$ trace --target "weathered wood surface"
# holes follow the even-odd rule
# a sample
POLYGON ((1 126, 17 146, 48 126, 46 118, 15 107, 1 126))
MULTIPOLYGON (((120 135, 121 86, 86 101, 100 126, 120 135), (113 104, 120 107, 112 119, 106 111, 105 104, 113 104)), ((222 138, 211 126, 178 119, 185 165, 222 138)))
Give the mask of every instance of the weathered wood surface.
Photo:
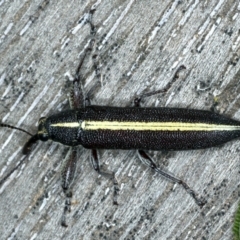
MULTIPOLYGON (((95 77, 92 58, 88 57, 82 70, 86 92, 91 92, 92 103, 104 105, 129 106, 136 94, 162 88, 170 82, 179 65, 185 65, 186 69, 165 95, 154 96, 145 100, 143 105, 210 109, 214 103, 214 99, 218 100, 217 110, 230 117, 240 119, 239 57, 240 53, 240 5, 238 1, 225 0, 201 1, 132 1, 11 1, 1 0, 0 8, 0 116, 3 121, 13 125, 18 124, 34 134, 39 117, 51 114, 68 107, 67 96, 71 82, 66 76, 74 73, 81 54, 89 39, 89 26, 79 23, 95 2, 96 8, 93 20, 98 30, 97 34, 98 54, 101 65, 102 77, 101 81, 95 77)), ((166 153, 153 152, 154 159, 176 175, 183 178, 198 192, 207 198, 208 203, 201 210, 193 200, 181 187, 170 182, 155 174, 140 164, 135 151, 100 151, 101 161, 105 168, 115 171, 121 188, 118 207, 112 205, 112 186, 111 182, 97 175, 89 164, 89 151, 80 147, 78 173, 73 186, 74 192, 72 212, 68 216, 69 227, 65 229, 60 226, 60 219, 64 204, 64 198, 60 184, 60 164, 66 155, 68 148, 55 143, 39 143, 16 178, 10 178, 0 196, 0 239, 207 239, 232 239, 233 216, 239 200, 239 178, 240 164, 239 159, 240 141, 233 141, 221 147, 204 150, 166 153)), ((6 174, 22 156, 20 151, 28 136, 20 132, 13 132, 8 129, 0 129, 0 165, 1 173, 6 174)))

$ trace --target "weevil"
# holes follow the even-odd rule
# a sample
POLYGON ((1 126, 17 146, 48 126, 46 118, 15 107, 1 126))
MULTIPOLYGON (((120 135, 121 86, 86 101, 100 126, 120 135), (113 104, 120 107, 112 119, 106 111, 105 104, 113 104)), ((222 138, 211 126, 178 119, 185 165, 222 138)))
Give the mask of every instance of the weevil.
MULTIPOLYGON (((38 128, 37 132, 33 135, 22 129, 1 122, 0 126, 11 128, 30 134, 31 138, 27 141, 23 148, 23 154, 26 155, 30 153, 34 144, 38 141, 46 141, 51 140, 69 146, 73 148, 72 152, 67 160, 63 163, 62 172, 62 189, 66 196, 65 205, 61 221, 61 225, 66 227, 66 213, 70 211, 72 193, 71 188, 76 170, 77 160, 76 147, 80 145, 87 149, 91 149, 91 162, 95 171, 107 178, 112 179, 114 186, 114 194, 113 203, 117 204, 118 183, 113 172, 102 171, 99 164, 97 149, 120 149, 127 150, 136 149, 139 157, 142 162, 156 172, 175 183, 181 185, 193 198, 197 204, 201 207, 206 203, 205 199, 199 196, 186 182, 170 173, 158 168, 155 162, 146 152, 146 150, 157 150, 155 151, 168 150, 172 151, 181 150, 188 150, 208 148, 220 145, 234 139, 240 137, 240 122, 223 116, 213 112, 193 109, 140 107, 141 98, 168 91, 177 78, 178 70, 173 79, 164 89, 146 94, 144 94, 140 97, 135 99, 133 107, 116 107, 91 105, 84 98, 81 82, 80 70, 88 51, 92 49, 95 40, 92 38, 89 44, 89 48, 85 52, 76 70, 76 74, 70 94, 70 110, 39 119, 38 128)), ((20 166, 25 158, 19 162, 19 164, 6 175, 0 182, 0 186, 4 183, 9 176, 20 166)), ((91 32, 94 37, 96 32, 95 28, 90 19, 91 32)))

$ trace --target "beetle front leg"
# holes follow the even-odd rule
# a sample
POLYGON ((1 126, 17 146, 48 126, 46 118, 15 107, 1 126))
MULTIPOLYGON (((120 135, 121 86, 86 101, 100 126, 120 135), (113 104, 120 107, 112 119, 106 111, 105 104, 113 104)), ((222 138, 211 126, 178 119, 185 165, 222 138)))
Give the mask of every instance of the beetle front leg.
POLYGON ((61 173, 62 179, 62 188, 64 193, 66 197, 64 209, 62 217, 61 224, 62 226, 66 227, 68 226, 66 223, 66 213, 71 211, 71 205, 72 191, 71 186, 73 182, 75 176, 77 161, 77 149, 73 148, 71 148, 66 158, 62 164, 62 169, 61 173))
POLYGON ((100 169, 99 162, 98 158, 97 151, 96 149, 92 149, 91 159, 91 163, 95 171, 96 171, 101 175, 107 178, 112 180, 113 182, 114 188, 113 203, 114 205, 118 205, 117 200, 118 191, 119 191, 118 183, 115 177, 115 173, 111 171, 107 172, 105 171, 101 171, 100 169))
POLYGON ((172 181, 172 182, 180 184, 187 192, 190 196, 192 196, 195 201, 198 205, 198 206, 202 207, 206 204, 206 200, 202 198, 199 198, 197 193, 192 189, 188 186, 188 184, 181 179, 174 176, 174 175, 159 168, 157 166, 151 158, 146 152, 142 150, 138 150, 139 157, 142 162, 143 163, 152 169, 156 172, 160 174, 166 178, 172 181))
POLYGON ((77 109, 85 107, 85 98, 82 83, 81 79, 80 70, 85 58, 86 58, 88 50, 89 51, 91 51, 91 49, 92 48, 88 47, 83 56, 82 59, 79 64, 77 69, 75 79, 74 77, 72 88, 70 92, 69 101, 71 110, 72 109, 77 109))
POLYGON ((71 110, 72 109, 77 109, 85 107, 85 98, 83 90, 82 82, 82 78, 80 72, 82 66, 86 57, 92 50, 94 46, 95 42, 96 29, 92 22, 92 16, 95 10, 96 9, 92 9, 89 13, 88 22, 90 25, 91 30, 90 33, 91 35, 91 39, 85 51, 77 68, 74 80, 73 81, 73 85, 71 90, 69 100, 71 110))

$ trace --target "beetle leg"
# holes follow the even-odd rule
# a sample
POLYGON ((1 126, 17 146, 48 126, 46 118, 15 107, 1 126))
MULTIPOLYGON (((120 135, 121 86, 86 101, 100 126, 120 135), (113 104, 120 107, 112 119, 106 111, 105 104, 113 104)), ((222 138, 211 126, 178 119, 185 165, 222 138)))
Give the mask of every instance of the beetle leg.
POLYGON ((91 105, 91 101, 87 96, 84 101, 85 101, 84 105, 85 103, 85 106, 90 106, 91 105))
POLYGON ((85 58, 86 58, 88 52, 92 50, 90 49, 92 48, 88 47, 85 52, 79 64, 77 69, 75 78, 73 81, 72 89, 71 89, 69 98, 70 108, 72 109, 76 109, 81 108, 85 106, 85 102, 84 100, 85 98, 81 78, 80 70, 85 58))
POLYGON ((206 200, 197 196, 198 194, 192 189, 188 186, 188 184, 181 179, 174 176, 174 175, 159 168, 157 166, 151 158, 146 152, 142 150, 138 150, 138 152, 140 159, 142 162, 143 163, 152 169, 156 172, 160 174, 166 178, 172 181, 172 182, 180 184, 186 190, 189 195, 191 195, 196 202, 200 207, 202 207, 206 204, 206 200))
POLYGON ((90 10, 88 20, 89 25, 90 23, 91 33, 91 39, 85 51, 77 68, 75 77, 73 81, 73 85, 71 90, 70 92, 69 101, 71 110, 72 109, 76 109, 80 108, 85 107, 85 102, 84 100, 85 98, 82 83, 82 78, 80 72, 81 68, 88 53, 92 51, 95 41, 96 28, 95 27, 92 22, 92 16, 95 10, 94 8, 94 10, 90 10))
POLYGON ((97 151, 96 149, 92 149, 91 159, 91 163, 95 171, 96 171, 101 175, 112 180, 113 182, 114 188, 113 203, 114 205, 118 205, 117 200, 118 191, 119 191, 118 183, 115 177, 115 173, 111 171, 110 172, 102 171, 100 169, 99 162, 98 158, 97 151))
POLYGON ((72 194, 71 185, 73 182, 75 176, 77 161, 77 149, 75 148, 71 148, 67 156, 63 162, 62 165, 62 169, 61 173, 62 179, 62 186, 63 192, 64 192, 66 197, 64 209, 62 217, 61 224, 62 226, 67 227, 66 220, 66 213, 71 211, 71 202, 72 194))
POLYGON ((145 93, 134 99, 134 106, 136 107, 140 107, 140 103, 143 98, 163 93, 163 94, 167 93, 174 83, 175 82, 180 78, 180 72, 186 69, 187 68, 183 65, 182 65, 180 66, 179 66, 174 75, 171 81, 162 89, 146 93, 145 93))
POLYGON ((73 84, 72 88, 70 92, 69 101, 71 110, 72 109, 76 109, 84 107, 84 98, 82 89, 82 85, 79 80, 81 78, 75 78, 73 82, 73 84))

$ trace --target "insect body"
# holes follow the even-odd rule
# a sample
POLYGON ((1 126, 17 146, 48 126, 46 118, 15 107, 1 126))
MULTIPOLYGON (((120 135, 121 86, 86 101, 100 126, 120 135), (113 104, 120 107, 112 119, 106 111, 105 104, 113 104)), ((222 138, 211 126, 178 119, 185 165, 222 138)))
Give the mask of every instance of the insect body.
MULTIPOLYGON (((92 155, 91 159, 94 169, 100 174, 113 180, 115 188, 114 203, 117 204, 116 196, 118 189, 117 182, 112 172, 102 172, 99 166, 97 153, 96 149, 137 149, 141 160, 145 164, 149 166, 154 170, 174 182, 181 184, 184 188, 195 200, 199 206, 205 205, 205 200, 198 197, 196 193, 182 180, 174 176, 159 169, 151 158, 144 150, 182 150, 199 149, 217 146, 240 136, 240 122, 233 120, 212 112, 199 110, 170 108, 151 108, 129 107, 125 108, 104 106, 94 106, 92 105, 59 113, 39 120, 38 132, 30 138, 23 148, 23 153, 26 154, 30 151, 33 144, 39 140, 43 141, 52 140, 73 147, 79 145, 92 150, 92 155)), ((67 197, 66 204, 62 221, 62 226, 67 226, 65 222, 65 212, 70 210, 70 199, 72 195, 70 189, 74 176, 77 162, 76 151, 73 151, 71 157, 63 163, 62 178, 62 186, 67 197)), ((79 84, 77 79, 74 84, 79 84)))
MULTIPOLYGON (((86 148, 91 149, 91 162, 94 169, 100 174, 112 180, 114 185, 114 204, 117 204, 118 183, 113 172, 107 172, 100 169, 97 151, 96 149, 137 149, 141 161, 158 173, 170 180, 181 185, 194 199, 198 205, 202 207, 205 203, 205 200, 197 195, 194 190, 189 187, 187 183, 171 174, 166 172, 159 168, 145 150, 186 150, 213 147, 224 143, 240 136, 240 122, 233 120, 212 112, 197 110, 169 108, 143 108, 139 107, 140 98, 135 100, 135 107, 127 107, 123 108, 117 107, 85 105, 84 96, 81 89, 80 69, 87 53, 92 47, 95 39, 90 40, 90 46, 85 53, 77 69, 70 96, 70 104, 71 110, 40 119, 37 133, 33 135, 22 129, 11 126, 7 124, 0 123, 0 126, 12 128, 28 133, 31 137, 25 145, 23 149, 23 154, 27 155, 31 150, 33 145, 39 140, 43 141, 52 140, 72 147, 72 151, 69 157, 63 162, 62 171, 62 187, 66 197, 65 205, 61 223, 63 226, 67 226, 66 221, 66 212, 70 211, 71 199, 72 196, 71 187, 74 177, 78 160, 76 152, 77 150, 76 146, 81 145, 86 148)), ((0 186, 4 183, 9 176, 22 164, 25 159, 22 159, 16 167, 9 172, 0 182, 0 186)), ((89 19, 92 34, 94 35, 96 31, 89 19)), ((166 88, 159 92, 165 92, 170 88, 172 83, 170 83, 166 88)), ((94 11, 93 9, 90 13, 90 18, 94 11)), ((154 94, 145 94, 146 97, 154 94)))
POLYGON ((37 136, 42 140, 50 139, 70 146, 82 145, 86 148, 121 149, 163 150, 181 150, 198 149, 212 147, 226 142, 235 138, 240 137, 240 122, 229 119, 213 112, 187 109, 163 108, 143 108, 129 107, 125 108, 102 106, 89 106, 84 108, 60 113, 41 120, 37 136))

